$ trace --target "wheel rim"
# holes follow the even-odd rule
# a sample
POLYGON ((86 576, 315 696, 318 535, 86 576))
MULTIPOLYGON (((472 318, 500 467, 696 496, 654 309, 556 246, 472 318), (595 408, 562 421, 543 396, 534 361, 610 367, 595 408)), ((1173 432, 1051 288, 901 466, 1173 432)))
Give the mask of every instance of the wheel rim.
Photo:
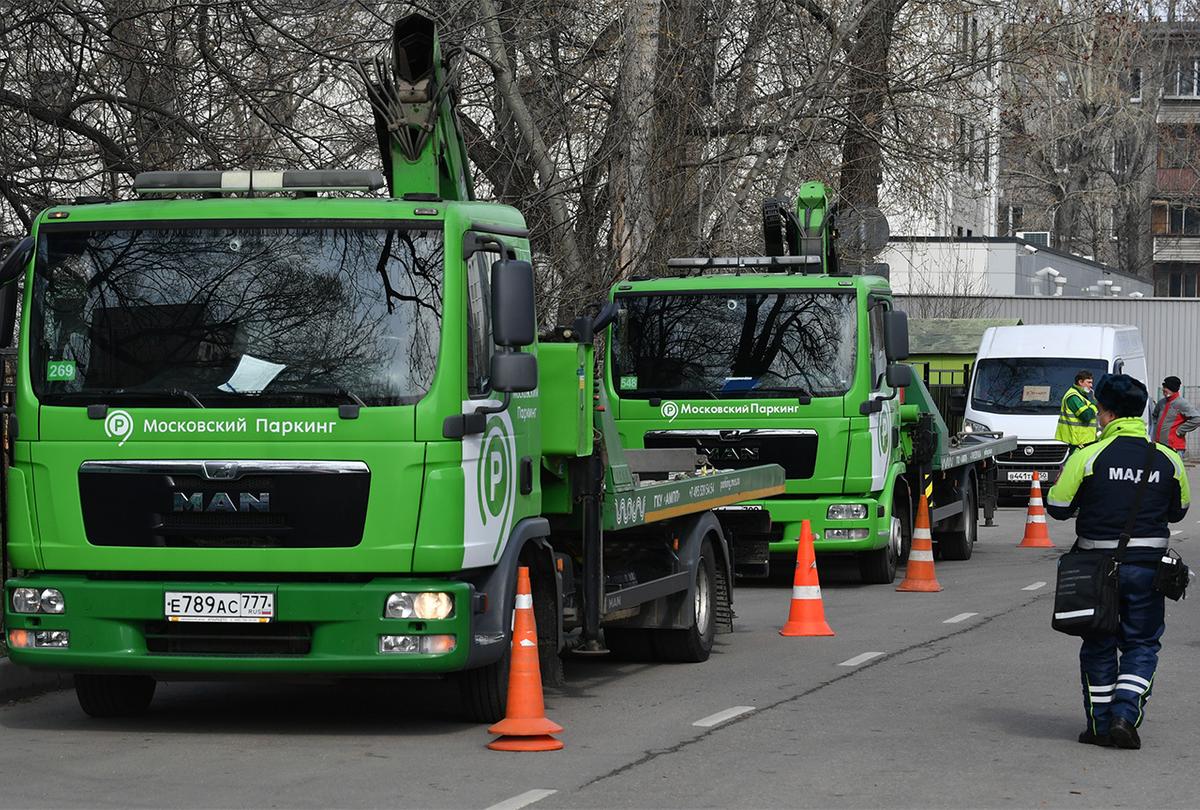
POLYGON ((893 515, 891 519, 891 534, 889 542, 892 557, 897 561, 901 558, 903 541, 902 523, 898 517, 893 515))
POLYGON ((701 559, 698 566, 695 593, 695 622, 697 630, 701 635, 707 634, 710 618, 710 584, 708 572, 701 559))
POLYGON ((966 510, 964 513, 965 534, 967 541, 968 547, 973 546, 976 540, 977 530, 977 510, 973 493, 966 500, 966 510))

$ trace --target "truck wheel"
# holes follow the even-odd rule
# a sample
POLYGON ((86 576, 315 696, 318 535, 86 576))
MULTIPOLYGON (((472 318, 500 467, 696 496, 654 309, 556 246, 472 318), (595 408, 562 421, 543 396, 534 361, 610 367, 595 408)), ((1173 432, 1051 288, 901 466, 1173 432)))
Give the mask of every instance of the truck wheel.
POLYGON ((977 497, 974 481, 972 480, 964 490, 962 498, 963 511, 961 517, 960 528, 946 532, 940 532, 933 537, 938 543, 942 559, 953 561, 969 560, 972 555, 977 533, 978 518, 977 497))
POLYGON ((604 633, 605 644, 614 657, 622 660, 633 661, 651 661, 655 659, 653 631, 644 629, 618 628, 605 628, 604 633))
POLYGON ((893 514, 891 521, 891 529, 888 543, 884 548, 858 553, 858 559, 861 578, 865 584, 888 584, 894 581, 896 575, 903 543, 903 532, 901 519, 893 514))
POLYGON ((135 716, 144 713, 150 705, 156 688, 156 681, 149 676, 123 675, 77 674, 74 678, 78 702, 85 713, 94 718, 109 718, 135 716))
POLYGON ((511 659, 511 648, 507 647, 504 655, 499 661, 486 666, 461 672, 455 676, 458 681, 463 714, 468 721, 479 723, 495 723, 504 718, 506 712, 508 684, 511 659))
POLYGON ((717 588, 714 548, 710 539, 706 537, 702 543, 700 555, 695 572, 693 609, 694 607, 693 626, 685 630, 656 630, 654 641, 658 659, 665 662, 696 663, 707 660, 713 647, 717 614, 716 596, 717 588))
POLYGON ((898 489, 893 501, 892 512, 893 517, 900 519, 900 539, 898 557, 898 563, 905 563, 911 550, 914 521, 911 503, 906 492, 902 492, 898 489))

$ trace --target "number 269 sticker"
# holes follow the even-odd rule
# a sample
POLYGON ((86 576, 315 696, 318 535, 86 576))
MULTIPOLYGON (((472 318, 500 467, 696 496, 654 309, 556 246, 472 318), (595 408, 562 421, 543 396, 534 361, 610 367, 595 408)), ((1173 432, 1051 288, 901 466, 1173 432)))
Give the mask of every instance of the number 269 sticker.
POLYGON ((51 361, 47 363, 47 371, 46 378, 48 382, 65 381, 73 381, 76 376, 76 363, 73 361, 51 361))

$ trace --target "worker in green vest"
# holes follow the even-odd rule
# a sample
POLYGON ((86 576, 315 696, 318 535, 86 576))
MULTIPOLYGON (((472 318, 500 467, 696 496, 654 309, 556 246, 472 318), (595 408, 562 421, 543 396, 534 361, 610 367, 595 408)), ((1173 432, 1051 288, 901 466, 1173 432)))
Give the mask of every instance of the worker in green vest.
POLYGON ((1062 398, 1059 419, 1055 436, 1056 440, 1063 442, 1070 446, 1072 452, 1095 441, 1097 436, 1096 429, 1097 407, 1091 397, 1093 382, 1093 373, 1084 369, 1076 374, 1073 386, 1067 390, 1062 398))

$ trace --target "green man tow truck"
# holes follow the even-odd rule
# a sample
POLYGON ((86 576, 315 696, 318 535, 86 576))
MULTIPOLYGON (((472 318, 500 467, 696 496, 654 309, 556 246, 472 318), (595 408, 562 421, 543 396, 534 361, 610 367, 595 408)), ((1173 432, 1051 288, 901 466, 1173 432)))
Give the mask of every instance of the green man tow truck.
POLYGON ((386 171, 154 171, 135 177, 136 200, 57 205, 39 214, 28 237, 10 248, 0 270, 0 328, 12 336, 18 278, 25 284, 8 465, 5 616, 9 653, 18 664, 73 672, 82 708, 96 717, 135 713, 150 705, 157 680, 261 675, 376 676, 447 674, 459 678, 467 713, 486 722, 502 714, 517 567, 530 566, 544 679, 554 682, 566 646, 589 652, 642 647, 661 660, 702 661, 717 631, 731 629, 732 550, 712 508, 783 492, 783 469, 773 464, 718 471, 693 452, 625 450, 593 370, 593 336, 616 316, 612 304, 539 342, 527 226, 515 209, 476 201, 433 23, 414 15, 395 24, 390 57, 363 68, 386 171))
POLYGON ((764 206, 765 256, 681 258, 669 261, 673 275, 618 283, 611 295, 620 312, 612 331, 605 383, 626 446, 695 450, 720 467, 779 463, 787 472, 786 493, 726 510, 726 525, 740 537, 737 574, 756 577, 766 574, 771 553, 793 559, 802 520, 811 521, 817 553, 856 553, 864 581, 890 583, 910 547, 916 500, 929 488, 936 551, 946 560, 971 557, 981 505, 990 526, 995 504, 995 455, 1014 449, 1016 439, 950 434, 928 392, 903 361, 908 355, 907 315, 896 309, 885 278, 840 273, 829 190, 819 182, 803 184, 794 206, 772 199, 764 206))

